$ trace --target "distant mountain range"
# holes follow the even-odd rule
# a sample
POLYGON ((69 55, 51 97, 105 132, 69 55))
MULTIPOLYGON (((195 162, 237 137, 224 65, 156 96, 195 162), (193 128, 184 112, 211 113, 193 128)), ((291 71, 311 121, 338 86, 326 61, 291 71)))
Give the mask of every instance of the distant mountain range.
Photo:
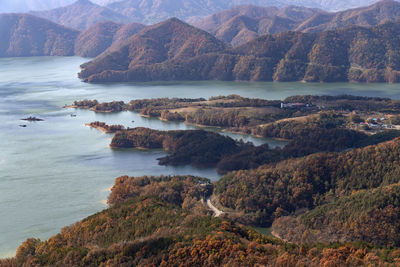
POLYGON ((262 35, 269 34, 273 34, 296 29, 300 25, 315 14, 322 12, 321 10, 295 6, 290 6, 279 9, 275 7, 263 7, 248 5, 243 6, 238 6, 216 14, 209 16, 204 19, 193 22, 193 25, 209 32, 218 38, 232 44, 234 46, 241 45, 262 35))
POLYGON ((97 7, 97 11, 93 9, 89 12, 83 9, 57 9, 59 8, 74 4, 74 0, 2 0, 0 7, 0 12, 12 12, 47 11, 43 13, 34 13, 58 23, 76 28, 82 29, 83 25, 91 26, 94 24, 89 21, 103 22, 106 20, 111 20, 115 22, 133 22, 148 24, 153 24, 167 19, 171 17, 176 17, 182 20, 189 20, 195 17, 200 18, 240 5, 273 6, 280 8, 291 5, 302 6, 312 8, 318 8, 330 11, 334 11, 369 5, 378 1, 374 0, 338 0, 334 1, 328 0, 234 0, 230 1, 226 0, 124 0, 91 0, 96 4, 107 8, 102 10, 97 7), (122 17, 119 18, 112 14, 110 9, 122 17), (81 22, 88 15, 88 23, 81 22), (89 18, 92 12, 95 18, 89 18), (68 23, 69 18, 75 22, 68 23), (71 16, 75 13, 75 17, 71 16))
MULTIPOLYGON (((213 35, 179 20, 175 18, 150 26, 134 23, 124 25, 110 21, 98 23, 86 30, 80 31, 65 27, 45 19, 25 14, 0 14, 0 57, 25 56, 71 56, 98 57, 82 66, 81 78, 89 82, 129 81, 202 80, 213 80, 298 81, 325 81, 398 82, 400 66, 400 32, 398 23, 384 23, 388 21, 397 21, 400 17, 400 3, 386 0, 369 7, 341 12, 334 15, 314 9, 291 7, 279 9, 248 6, 240 7, 216 15, 205 20, 210 28, 220 25, 229 25, 230 17, 245 22, 246 18, 260 21, 266 17, 274 18, 275 24, 264 23, 265 29, 277 32, 285 30, 285 22, 291 21, 304 31, 286 32, 258 37, 259 33, 249 34, 249 28, 240 29, 239 33, 232 30, 233 40, 239 40, 240 34, 245 32, 249 38, 243 40, 244 44, 234 48, 213 35), (372 28, 352 25, 357 24, 369 26, 378 25, 372 28), (322 16, 327 18, 317 22, 316 18, 322 16), (327 29, 332 31, 316 32, 327 29)), ((88 1, 80 0, 81 5, 88 1)))
POLYGON ((44 18, 65 26, 79 30, 83 30, 88 28, 94 25, 99 22, 111 21, 124 24, 132 22, 132 20, 110 9, 94 4, 88 0, 78 0, 72 4, 64 7, 57 8, 52 10, 44 11, 37 11, 31 12, 31 14, 44 18))
POLYGON ((152 24, 172 17, 176 17, 182 20, 189 20, 197 17, 203 17, 240 5, 252 5, 266 7, 272 6, 281 8, 289 5, 301 6, 311 8, 318 8, 330 11, 335 11, 370 5, 378 1, 375 0, 338 0, 334 1, 328 0, 230 0, 173 0, 123 0, 118 2, 110 3, 107 7, 128 17, 134 17, 136 22, 147 24, 152 24))
MULTIPOLYGON (((20 12, 36 11, 43 10, 47 10, 65 6, 69 5, 75 2, 77 0, 1 0, 0 11, 1 13, 20 12)), ((93 0, 94 3, 101 5, 106 5, 119 0, 93 0)))
POLYGON ((318 32, 340 28, 351 25, 368 26, 374 26, 389 21, 395 21, 400 20, 400 3, 392 0, 384 0, 373 5, 366 7, 348 10, 334 13, 330 13, 317 9, 304 8, 304 7, 291 6, 279 9, 274 7, 240 6, 209 16, 202 20, 198 20, 192 24, 211 33, 220 39, 230 43, 234 46, 243 44, 259 36, 287 31, 318 32))
POLYGON ((99 23, 92 27, 82 32, 68 28, 42 18, 27 14, 0 14, 0 36, 2 36, 0 43, 0 57, 44 56, 72 56, 74 55, 86 57, 96 57, 108 48, 113 44, 117 44, 127 39, 142 30, 145 26, 140 24, 133 23, 124 25, 111 22, 99 23))
POLYGON ((81 66, 82 70, 79 76, 86 81, 91 82, 165 81, 172 80, 242 80, 265 81, 299 81, 322 82, 354 81, 365 82, 400 82, 400 23, 387 23, 371 28, 355 26, 337 30, 318 33, 287 32, 274 35, 267 35, 256 39, 234 49, 226 48, 222 42, 212 36, 176 19, 172 19, 154 26, 132 37, 122 44, 107 51, 94 60, 81 66))

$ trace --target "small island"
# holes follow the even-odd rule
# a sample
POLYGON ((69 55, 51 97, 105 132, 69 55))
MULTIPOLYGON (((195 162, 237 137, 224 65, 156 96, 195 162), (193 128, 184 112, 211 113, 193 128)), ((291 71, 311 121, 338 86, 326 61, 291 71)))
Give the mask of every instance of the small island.
POLYGON ((41 121, 45 121, 44 120, 36 117, 30 116, 31 117, 23 118, 21 120, 33 122, 41 121))
POLYGON ((125 127, 121 125, 107 125, 107 124, 103 122, 102 122, 97 121, 93 122, 85 124, 85 125, 99 130, 105 133, 114 133, 123 130, 125 130, 125 127))
POLYGON ((96 100, 90 100, 84 99, 86 100, 78 101, 74 101, 73 105, 67 105, 63 107, 66 108, 70 108, 85 109, 89 109, 96 112, 108 113, 113 112, 119 112, 124 110, 125 106, 124 102, 122 101, 115 101, 107 103, 100 103, 96 100))
POLYGON ((244 147, 244 144, 237 142, 231 138, 212 132, 201 130, 187 130, 161 131, 140 127, 132 129, 128 129, 116 132, 110 145, 111 148, 126 148, 149 149, 162 149, 170 154, 158 159, 160 165, 182 165, 191 164, 198 167, 215 167, 219 161, 223 158, 238 152, 244 147))

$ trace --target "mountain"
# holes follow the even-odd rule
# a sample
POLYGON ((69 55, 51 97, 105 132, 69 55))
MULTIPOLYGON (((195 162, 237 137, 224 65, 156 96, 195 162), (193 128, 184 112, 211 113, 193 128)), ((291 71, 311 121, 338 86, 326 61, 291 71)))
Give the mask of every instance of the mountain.
POLYGON ((80 32, 76 30, 68 28, 45 19, 28 14, 0 14, 0 33, 3 38, 0 41, 0 57, 35 56, 69 56, 96 57, 113 45, 117 45, 144 29, 145 25, 134 23, 124 25, 110 22, 99 23, 84 31, 80 32))
MULTIPOLYGON (((138 13, 151 17, 155 17, 159 16, 159 21, 172 16, 180 17, 182 13, 190 16, 205 16, 239 5, 248 4, 262 6, 273 6, 282 7, 290 5, 302 6, 314 8, 320 8, 329 11, 336 11, 370 5, 378 1, 375 0, 288 0, 235 0, 231 1, 223 0, 207 0, 199 1, 199 6, 196 1, 187 1, 155 0, 151 1, 137 0, 93 0, 93 2, 99 5, 104 6, 119 2, 126 2, 116 5, 116 9, 127 9, 127 14, 135 10, 139 10, 138 13), (167 13, 170 11, 174 11, 166 17, 162 13, 167 13), (147 7, 141 12, 140 10, 142 6, 147 7), (194 7, 200 7, 199 13, 194 7), (153 12, 151 8, 157 9, 153 12), (206 15, 204 11, 207 11, 206 15)), ((30 10, 38 11, 52 9, 72 4, 75 0, 1 0, 0 12, 26 12, 30 10)), ((148 20, 148 23, 157 21, 148 20)))
MULTIPOLYGON (((170 60, 185 60, 206 54, 224 51, 226 48, 225 44, 206 32, 189 25, 175 18, 173 18, 149 27, 120 44, 110 48, 97 58, 82 66, 81 78, 88 77, 94 74, 99 74, 106 73, 114 75, 125 75, 128 69, 138 66, 150 66, 170 60)), ((170 73, 172 79, 174 79, 174 73, 170 73)), ((115 77, 116 81, 120 79, 115 77)))
MULTIPOLYGON (((136 21, 146 24, 153 24, 167 19, 171 17, 176 17, 182 20, 190 21, 194 21, 200 18, 240 5, 254 5, 266 7, 283 7, 292 4, 293 0, 236 0, 232 1, 224 0, 155 0, 123 0, 121 1, 109 4, 107 7, 128 17, 134 17, 136 21)), ((310 0, 308 1, 302 1, 301 5, 306 5, 316 7, 320 6, 314 3, 310 0)))
POLYGON ((80 33, 75 43, 75 55, 86 57, 95 57, 99 55, 107 49, 114 43, 118 43, 123 41, 145 28, 145 26, 141 24, 133 23, 124 25, 112 22, 108 22, 98 23, 92 27, 80 33))
POLYGON ((0 36, 2 36, 0 43, 0 57, 40 56, 70 56, 74 55, 74 43, 79 33, 78 31, 67 28, 44 19, 35 17, 27 14, 0 14, 0 36))
POLYGON ((248 5, 243 6, 238 6, 216 14, 209 16, 202 20, 198 20, 193 23, 193 25, 209 32, 218 38, 232 44, 234 47, 245 43, 262 35, 269 34, 273 34, 286 31, 293 30, 306 20, 322 10, 295 6, 290 6, 279 9, 275 7, 264 7, 248 5))
POLYGON ((306 32, 316 32, 341 28, 349 25, 370 26, 374 26, 389 21, 395 21, 400 20, 400 3, 392 0, 383 0, 375 4, 367 7, 357 8, 335 13, 320 12, 315 14, 306 20, 294 30, 306 32))
POLYGON ((400 20, 400 3, 392 0, 384 0, 370 6, 333 13, 329 13, 321 10, 295 6, 290 6, 279 9, 274 7, 264 7, 247 5, 245 6, 239 6, 215 14, 207 17, 201 20, 192 20, 193 25, 211 33, 220 39, 230 43, 234 46, 243 44, 259 36, 267 34, 273 34, 286 31, 317 32, 336 29, 352 25, 367 26, 373 26, 390 21, 395 21, 400 20))
POLYGON ((80 30, 86 29, 94 25, 99 22, 111 21, 124 24, 127 23, 132 22, 130 19, 124 16, 105 7, 94 4, 88 0, 78 0, 72 4, 67 6, 45 11, 32 11, 31 14, 44 18, 65 26, 68 27, 80 30))
MULTIPOLYGON (((208 1, 210 0, 125 0, 109 4, 107 7, 128 17, 135 18, 136 21, 146 24, 153 24, 167 19, 171 17, 175 17, 184 20, 193 16, 205 16, 227 8, 228 1, 214 0, 208 1)), ((276 1, 271 2, 276 4, 276 1)))
POLYGON ((378 0, 364 0, 360 1, 354 0, 339 0, 335 1, 329 0, 236 0, 232 1, 224 0, 201 0, 197 1, 193 0, 124 0, 112 3, 106 6, 107 7, 128 17, 134 17, 136 22, 147 24, 153 24, 167 19, 171 17, 176 17, 182 20, 193 22, 199 19, 234 7, 240 5, 252 5, 266 7, 274 6, 280 8, 288 6, 298 6, 323 9, 329 11, 336 11, 367 6, 376 3, 378 0))
POLYGON ((154 26, 143 34, 138 34, 127 41, 124 45, 116 47, 96 59, 81 66, 82 70, 79 77, 89 82, 130 81, 200 80, 242 80, 265 81, 297 81, 320 82, 356 81, 361 82, 400 82, 400 23, 388 23, 369 28, 355 26, 338 30, 319 33, 311 33, 289 32, 263 36, 234 49, 224 49, 222 44, 209 35, 174 19, 154 26), (192 42, 190 38, 184 43, 171 43, 171 37, 179 36, 181 41, 183 34, 180 28, 186 28, 186 34, 196 33, 204 38, 205 42, 186 45, 192 42), (158 32, 154 29, 163 28, 168 24, 168 33, 158 32), (182 48, 186 53, 182 54, 182 48))

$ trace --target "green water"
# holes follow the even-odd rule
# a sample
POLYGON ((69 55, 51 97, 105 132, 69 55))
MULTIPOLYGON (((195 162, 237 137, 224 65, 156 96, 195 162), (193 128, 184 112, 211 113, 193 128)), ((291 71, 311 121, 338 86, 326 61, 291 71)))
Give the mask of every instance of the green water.
MULTIPOLYGON (((97 114, 90 111, 65 109, 61 107, 74 101, 87 98, 102 101, 120 100, 127 101, 134 99, 162 97, 207 97, 219 95, 239 94, 244 96, 271 99, 280 99, 297 94, 337 94, 350 93, 358 95, 400 97, 398 85, 325 84, 204 82, 127 84, 86 84, 79 81, 76 77, 79 67, 87 59, 76 57, 43 57, 39 58, 0 58, 0 257, 12 256, 20 243, 31 236, 45 239, 59 231, 61 227, 71 224, 106 207, 105 201, 115 178, 122 175, 138 176, 142 175, 179 174, 189 174, 218 179, 218 175, 214 169, 199 169, 188 166, 180 167, 159 166, 156 159, 165 154, 160 151, 141 151, 111 150, 108 146, 111 136, 83 125, 96 120, 133 127, 142 126, 157 129, 193 129, 194 127, 179 123, 162 122, 158 120, 143 118, 132 112, 124 112, 116 114, 97 114), (38 116, 46 121, 30 123, 19 121, 29 115, 38 116), (27 124, 26 128, 19 127, 20 124, 27 124), (76 114, 76 118, 69 115, 76 114)), ((266 142, 277 146, 280 142, 230 134, 233 138, 240 138, 260 144, 266 142)))

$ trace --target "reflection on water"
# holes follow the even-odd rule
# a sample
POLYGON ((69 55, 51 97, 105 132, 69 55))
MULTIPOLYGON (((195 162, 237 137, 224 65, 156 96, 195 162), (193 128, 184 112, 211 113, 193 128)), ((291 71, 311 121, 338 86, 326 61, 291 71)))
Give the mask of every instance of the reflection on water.
MULTIPOLYGON (((75 100, 94 99, 101 101, 124 100, 161 97, 206 97, 221 95, 238 94, 244 96, 271 99, 282 99, 288 96, 298 94, 351 94, 371 96, 387 96, 400 99, 398 85, 326 84, 209 82, 125 84, 86 84, 79 81, 76 75, 85 59, 77 57, 43 57, 41 58, 12 58, 0 59, 0 238, 0 257, 12 255, 19 244, 29 237, 38 237, 44 239, 57 232, 63 227, 102 209, 106 208, 105 201, 115 178, 122 175, 141 176, 139 175, 188 174, 218 179, 218 175, 214 169, 199 169, 188 166, 176 167, 158 165, 156 159, 164 155, 163 151, 139 151, 111 150, 108 146, 111 136, 84 126, 85 123, 97 120, 112 124, 121 124, 131 127, 139 126, 162 130, 185 129, 194 129, 195 126, 144 118, 133 112, 124 112, 116 114, 98 114, 85 110, 61 109, 75 100), (20 119, 32 115, 43 118, 44 122, 21 122, 20 119), (19 127, 26 123, 26 128, 19 127), (69 116, 76 113, 76 117, 69 116)), ((274 146, 282 143, 237 134, 223 133, 230 136, 259 144, 267 142, 274 146)))

